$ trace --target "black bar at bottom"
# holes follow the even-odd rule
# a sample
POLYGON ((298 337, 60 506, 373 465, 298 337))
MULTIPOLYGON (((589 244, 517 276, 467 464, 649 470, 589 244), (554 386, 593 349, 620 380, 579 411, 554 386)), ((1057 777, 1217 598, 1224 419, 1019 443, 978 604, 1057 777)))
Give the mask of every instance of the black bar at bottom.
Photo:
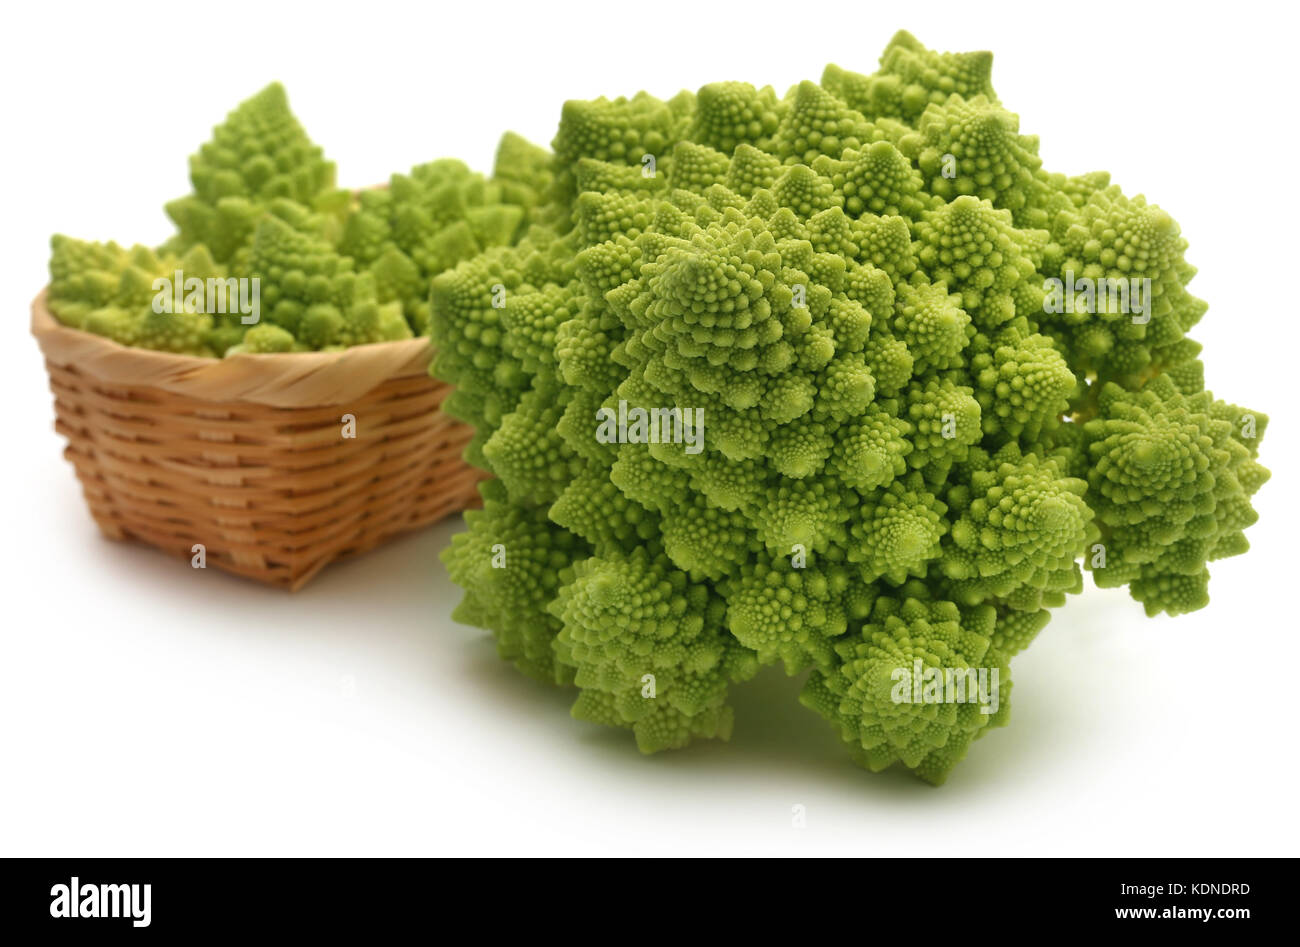
POLYGON ((716 918, 707 926, 736 938, 772 923, 798 924, 807 935, 824 924, 872 936, 894 927, 947 938, 963 930, 977 937, 1022 929, 1041 932, 1045 919, 1070 930, 1204 931, 1231 937, 1259 921, 1281 924, 1296 917, 1291 860, 1199 859, 899 859, 803 861, 698 861, 669 865, 662 859, 629 858, 610 865, 546 864, 539 860, 201 859, 15 859, 0 861, 0 932, 45 935, 75 932, 96 938, 263 933, 394 936, 415 930, 439 939, 472 924, 473 937, 494 937, 518 923, 533 936, 638 940, 682 937, 697 916, 716 918))

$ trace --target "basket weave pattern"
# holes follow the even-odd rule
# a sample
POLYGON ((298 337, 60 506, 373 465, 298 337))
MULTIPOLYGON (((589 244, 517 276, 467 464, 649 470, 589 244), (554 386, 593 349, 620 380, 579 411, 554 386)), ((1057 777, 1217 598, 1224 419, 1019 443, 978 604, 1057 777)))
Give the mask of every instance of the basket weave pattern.
POLYGON ((55 404, 56 430, 69 440, 64 455, 73 463, 91 512, 103 533, 113 539, 135 539, 187 558, 202 543, 208 565, 285 588, 300 589, 327 563, 371 549, 396 533, 413 530, 478 503, 477 484, 484 475, 459 459, 473 430, 437 410, 451 387, 428 376, 430 346, 422 339, 358 347, 338 353, 300 353, 207 359, 134 349, 59 325, 47 311, 43 294, 34 302, 32 328, 44 353, 55 404), (354 418, 355 436, 345 436, 344 414, 354 418))

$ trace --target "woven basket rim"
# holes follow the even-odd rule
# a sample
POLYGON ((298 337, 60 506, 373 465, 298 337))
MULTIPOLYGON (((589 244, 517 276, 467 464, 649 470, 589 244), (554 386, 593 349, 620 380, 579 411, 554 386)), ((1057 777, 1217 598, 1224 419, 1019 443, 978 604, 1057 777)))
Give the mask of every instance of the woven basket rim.
POLYGON ((60 324, 48 308, 48 284, 31 303, 31 330, 48 362, 75 367, 77 371, 114 384, 151 387, 194 399, 218 402, 238 401, 288 408, 343 404, 361 396, 390 378, 426 374, 434 351, 428 336, 354 346, 338 352, 310 352, 259 354, 240 353, 222 358, 176 354, 125 346, 110 339, 60 324))

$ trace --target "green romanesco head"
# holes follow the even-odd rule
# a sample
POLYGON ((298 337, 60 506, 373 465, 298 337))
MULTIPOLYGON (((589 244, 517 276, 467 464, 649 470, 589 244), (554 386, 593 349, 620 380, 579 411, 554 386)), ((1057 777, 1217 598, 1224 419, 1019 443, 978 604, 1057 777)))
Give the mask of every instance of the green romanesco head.
MULTIPOLYGON (((497 475, 493 502, 573 539, 531 641, 574 675, 577 717, 631 728, 647 752, 730 732, 727 690, 764 664, 809 674, 802 701, 834 723, 858 760, 875 770, 897 763, 940 783, 976 739, 1008 720, 1009 663, 1083 581, 1082 561, 1102 586, 1126 585, 1149 612, 1181 613, 1206 604, 1207 562, 1245 551, 1252 496, 1268 476, 1255 457, 1267 418, 1208 395, 1198 345, 1186 336, 1207 308, 1186 290, 1193 273, 1178 226, 1162 209, 1120 191, 1103 172, 1069 176, 1044 170, 1037 143, 992 90, 990 53, 937 53, 900 32, 871 76, 828 66, 820 83, 802 81, 781 98, 772 89, 721 81, 664 102, 648 95, 565 104, 555 139, 548 198, 518 246, 489 248, 433 280, 431 320, 439 375, 458 386, 446 407, 478 428, 467 458, 497 475), (983 702, 927 698, 926 673, 1000 687, 983 702), (901 671, 921 674, 919 700, 898 697, 901 671), (643 692, 645 674, 665 684, 654 696, 643 692)), ((504 580, 482 570, 490 544, 510 536, 479 516, 446 559, 471 604, 504 580)), ((518 619, 478 607, 468 619, 491 629, 513 654, 518 619)))

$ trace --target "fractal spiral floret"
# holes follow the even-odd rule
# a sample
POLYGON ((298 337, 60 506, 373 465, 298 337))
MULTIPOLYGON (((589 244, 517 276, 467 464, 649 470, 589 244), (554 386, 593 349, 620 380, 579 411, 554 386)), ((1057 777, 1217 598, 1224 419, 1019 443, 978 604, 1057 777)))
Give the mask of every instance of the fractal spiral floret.
MULTIPOLYGON (((1266 416, 1215 399, 1205 388, 1199 346, 1186 336, 1207 308, 1187 290, 1186 244, 1170 214, 1093 173, 1072 177, 1043 170, 1037 144, 993 92, 989 53, 937 54, 900 32, 870 77, 833 66, 785 94, 728 80, 664 101, 646 95, 565 104, 553 146, 547 194, 518 245, 487 248, 432 281, 436 374, 458 386, 446 408, 478 429, 467 458, 495 475, 444 560, 466 594, 456 617, 492 630, 504 656, 532 676, 576 689, 575 717, 630 729, 647 753, 731 733, 729 691, 771 663, 807 677, 801 702, 831 722, 858 761, 875 771, 898 763, 939 784, 978 738, 1009 720, 1010 663, 1092 571, 1098 586, 1126 585, 1148 613, 1180 614, 1207 604, 1208 562, 1245 551, 1251 496, 1269 476, 1256 460, 1266 416), (929 680, 1002 682, 993 702, 900 694, 900 672, 929 680), (1060 306, 1056 285, 1090 289, 1060 306)), ((251 199, 298 197, 318 179, 262 177, 251 199)), ((211 213, 202 187, 187 231, 238 225, 211 213)), ((285 287, 301 332, 327 320, 285 287)), ((274 252, 303 254, 311 236, 284 235, 274 252)), ((352 257, 367 261, 385 241, 357 238, 352 257)), ((195 185, 224 174, 219 160, 195 185)))

